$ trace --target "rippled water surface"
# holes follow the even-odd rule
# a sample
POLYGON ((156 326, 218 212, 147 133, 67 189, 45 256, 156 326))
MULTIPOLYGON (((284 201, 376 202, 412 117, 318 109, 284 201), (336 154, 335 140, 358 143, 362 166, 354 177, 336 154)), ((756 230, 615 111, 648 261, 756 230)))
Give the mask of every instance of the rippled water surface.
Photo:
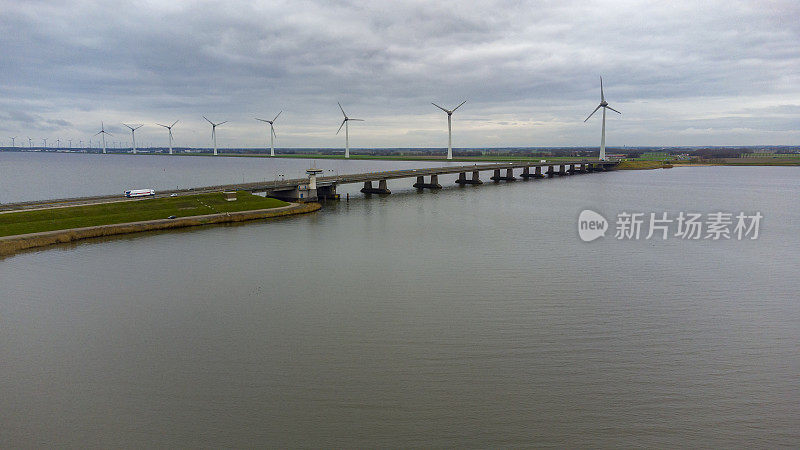
MULTIPOLYGON (((408 180, 390 181, 391 196, 366 198, 350 185, 350 202, 329 203, 317 213, 278 220, 99 239, 23 253, 0 261, 0 447, 56 446, 384 446, 467 447, 532 446, 796 446, 800 439, 800 310, 799 245, 800 170, 793 168, 696 167, 656 171, 626 171, 460 188, 442 176, 443 191, 416 193, 408 180), (761 212, 764 216, 757 241, 614 240, 612 234, 591 243, 580 242, 576 230, 578 213, 588 207, 613 220, 619 212, 761 212)), ((189 158, 2 154, 2 202, 46 197, 52 186, 64 186, 71 196, 114 192, 134 184, 155 186, 166 168, 178 185, 216 184, 281 171, 302 173, 311 161, 228 158, 189 158), (87 175, 79 184, 73 170, 87 175)), ((316 166, 327 170, 354 171, 430 165, 425 163, 319 161, 316 166)))

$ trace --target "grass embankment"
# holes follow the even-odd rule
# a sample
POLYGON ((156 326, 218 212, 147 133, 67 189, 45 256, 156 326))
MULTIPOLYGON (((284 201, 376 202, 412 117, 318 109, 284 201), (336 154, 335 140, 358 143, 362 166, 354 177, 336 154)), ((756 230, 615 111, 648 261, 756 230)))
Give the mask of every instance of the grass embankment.
POLYGON ((274 208, 290 205, 280 200, 262 197, 240 190, 235 201, 226 201, 221 193, 202 194, 162 198, 144 198, 138 200, 80 206, 24 211, 0 214, 0 236, 7 236, 48 231, 153 220, 166 218, 170 216, 183 217, 274 208))
POLYGON ((643 160, 628 160, 624 161, 621 161, 616 167, 617 170, 647 170, 654 169, 669 168, 674 167, 670 164, 668 164, 661 161, 643 160))
POLYGON ((682 160, 671 161, 673 164, 683 166, 692 166, 696 165, 700 166, 707 165, 732 166, 800 166, 800 158, 764 158, 748 157, 746 158, 722 158, 712 159, 692 160, 688 161, 682 160))

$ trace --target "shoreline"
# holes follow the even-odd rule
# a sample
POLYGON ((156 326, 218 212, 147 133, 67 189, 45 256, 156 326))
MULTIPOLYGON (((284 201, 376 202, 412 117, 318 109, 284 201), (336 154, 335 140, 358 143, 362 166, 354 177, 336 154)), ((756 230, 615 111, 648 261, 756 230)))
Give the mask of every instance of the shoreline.
POLYGON ((68 243, 91 238, 137 233, 141 232, 174 229, 214 224, 231 223, 309 213, 321 209, 321 203, 292 203, 288 206, 265 209, 183 217, 174 219, 162 219, 59 230, 41 232, 0 237, 0 258, 13 255, 20 251, 62 243, 68 243))

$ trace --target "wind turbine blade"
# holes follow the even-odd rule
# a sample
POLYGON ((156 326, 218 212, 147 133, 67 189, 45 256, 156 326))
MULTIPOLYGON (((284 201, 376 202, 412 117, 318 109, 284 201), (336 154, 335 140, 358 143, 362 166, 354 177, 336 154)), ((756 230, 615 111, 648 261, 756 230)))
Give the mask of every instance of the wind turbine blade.
POLYGON ((338 101, 337 104, 339 105, 340 109, 342 112, 345 118, 347 117, 346 114, 341 105, 338 101))
POLYGON ((104 132, 102 131, 99 132, 92 136, 96 136, 104 132))
POLYGON ((257 118, 253 118, 256 120, 267 123, 270 123, 270 121, 263 119, 257 118))
POLYGON ((169 126, 158 123, 156 123, 156 125, 161 126, 166 128, 170 128, 169 126))
POLYGON ((277 138, 277 136, 275 132, 273 127, 271 127, 271 132, 274 137, 277 138))
POLYGON ((176 120, 170 127, 171 128, 175 126, 179 121, 180 120, 176 120))
POLYGON ((349 121, 364 121, 364 119, 356 119, 348 118, 349 121))
POLYGON ((607 106, 605 107, 613 111, 619 113, 617 114, 622 114, 622 113, 614 109, 609 106, 607 106))
POLYGON ((135 130, 141 128, 143 125, 139 125, 134 128, 132 129, 135 130))
POLYGON ((273 120, 273 122, 281 115, 282 111, 282 109, 275 117, 273 120))
POLYGON ((459 108, 464 104, 466 103, 466 100, 464 101, 455 108, 454 107, 453 112, 459 108))
POLYGON ((225 121, 221 122, 215 125, 219 126, 223 124, 228 122, 229 121, 225 121))
POLYGON ((446 109, 432 102, 432 105, 436 106, 438 108, 447 113, 448 113, 450 112, 446 109))
POLYGON ((603 84, 602 76, 600 76, 601 86, 601 102, 604 101, 603 84))
POLYGON ((341 124, 336 134, 338 135, 338 134, 347 121, 347 119, 345 119, 341 124))
POLYGON ((589 117, 590 119, 592 115, 599 110, 601 106, 599 104, 595 109, 584 121, 584 122, 588 121, 589 117))
POLYGON ((206 121, 213 125, 214 125, 213 122, 212 122, 207 118, 204 116, 202 116, 206 121))

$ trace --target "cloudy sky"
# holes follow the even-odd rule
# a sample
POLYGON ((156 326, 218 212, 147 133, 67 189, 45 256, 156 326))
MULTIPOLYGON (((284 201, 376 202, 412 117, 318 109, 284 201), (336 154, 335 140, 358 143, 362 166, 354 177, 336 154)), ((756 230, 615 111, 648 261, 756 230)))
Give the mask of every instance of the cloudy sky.
POLYGON ((166 131, 154 125, 181 119, 174 132, 177 146, 210 146, 210 127, 200 116, 231 121, 218 129, 220 147, 264 147, 267 128, 253 117, 269 118, 284 110, 276 125, 279 147, 343 147, 343 136, 335 134, 341 120, 338 100, 351 117, 366 119, 350 127, 353 147, 446 147, 446 116, 429 102, 451 107, 469 100, 454 116, 454 147, 559 146, 599 145, 600 117, 582 122, 599 102, 599 75, 604 77, 607 101, 624 114, 608 118, 609 145, 717 145, 800 144, 800 1, 767 1, 516 1, 444 2, 416 1, 147 1, 133 2, 0 0, 0 43, 0 144, 7 145, 9 135, 23 141, 87 140, 104 121, 118 140, 128 139, 121 122, 145 124, 137 133, 137 142, 166 146, 166 131))

